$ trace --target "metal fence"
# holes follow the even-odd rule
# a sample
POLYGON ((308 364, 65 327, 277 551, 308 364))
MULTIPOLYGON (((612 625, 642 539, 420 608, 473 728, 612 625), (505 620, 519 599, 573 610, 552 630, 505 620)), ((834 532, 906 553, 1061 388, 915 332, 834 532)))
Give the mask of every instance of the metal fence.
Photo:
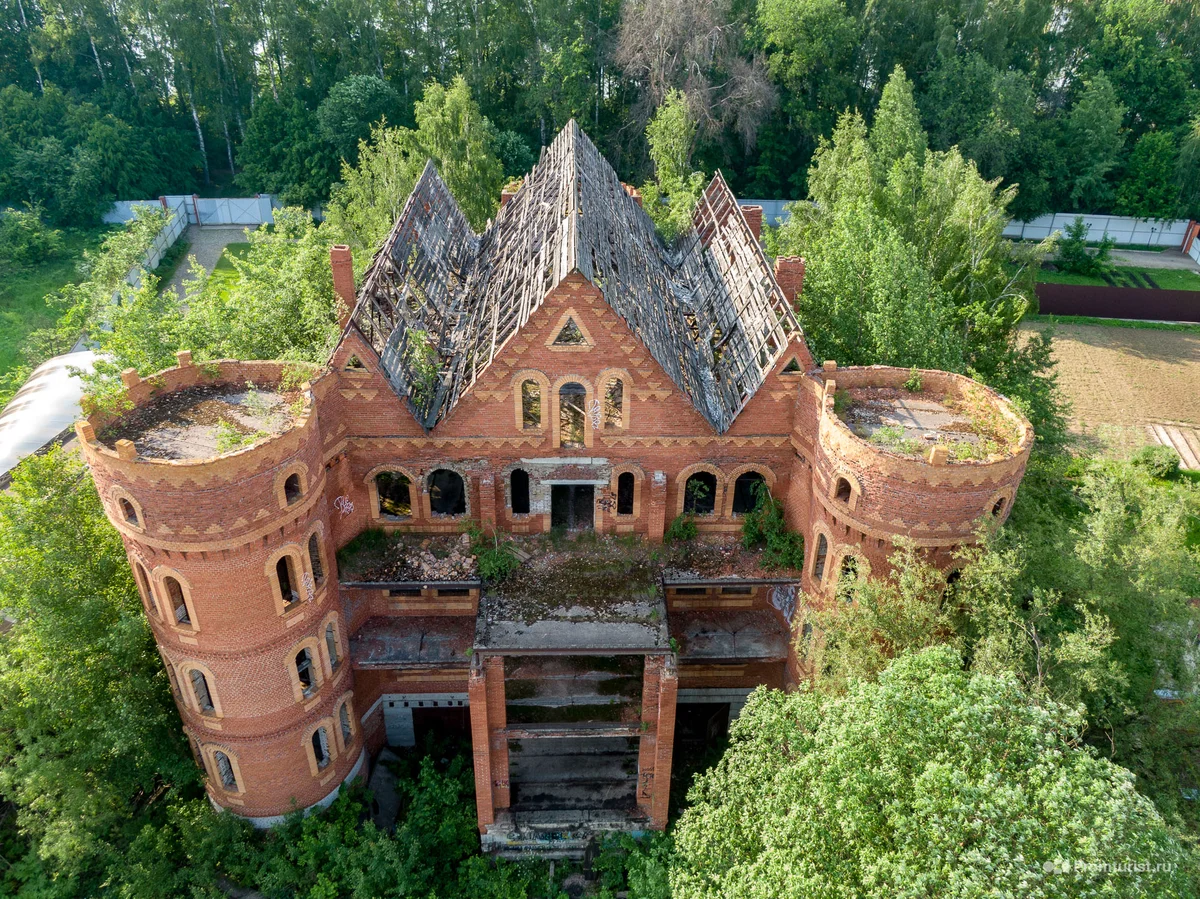
POLYGON ((260 195, 242 198, 200 198, 195 195, 169 195, 152 200, 116 201, 102 219, 107 223, 123 223, 133 218, 135 209, 140 206, 156 207, 175 211, 184 225, 220 226, 258 225, 274 222, 274 209, 281 205, 273 195, 260 195))
POLYGON ((1026 240, 1041 240, 1056 231, 1064 231, 1079 216, 1088 227, 1088 240, 1099 241, 1106 234, 1119 244, 1180 248, 1189 228, 1189 220, 1173 220, 1163 221, 1138 219, 1124 216, 1092 215, 1080 216, 1076 213, 1054 213, 1038 217, 1028 222, 1012 221, 1003 232, 1005 237, 1026 240))

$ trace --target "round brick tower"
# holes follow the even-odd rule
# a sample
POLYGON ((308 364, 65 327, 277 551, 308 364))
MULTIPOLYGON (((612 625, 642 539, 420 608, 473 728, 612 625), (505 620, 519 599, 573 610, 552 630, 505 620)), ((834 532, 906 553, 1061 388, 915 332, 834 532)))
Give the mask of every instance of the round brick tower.
POLYGON ((804 588, 815 594, 833 589, 842 572, 852 565, 863 573, 883 574, 897 538, 903 537, 926 551, 934 563, 946 569, 954 565, 954 550, 976 540, 978 528, 1000 523, 1007 517, 1034 441, 1033 428, 1011 403, 987 387, 961 375, 927 370, 919 372, 920 390, 911 390, 910 370, 878 366, 841 369, 828 362, 824 368, 810 373, 806 378, 817 435, 813 450, 811 500, 807 525, 810 544, 804 575, 804 588))
POLYGON ((123 375, 132 409, 112 417, 97 415, 76 425, 81 445, 110 520, 120 532, 193 749, 208 778, 208 791, 213 803, 266 826, 291 810, 330 802, 342 782, 362 771, 365 761, 347 642, 339 605, 334 547, 329 532, 321 440, 311 390, 283 363, 229 362, 195 365, 186 352, 179 354, 179 365, 142 381, 132 369, 123 375))

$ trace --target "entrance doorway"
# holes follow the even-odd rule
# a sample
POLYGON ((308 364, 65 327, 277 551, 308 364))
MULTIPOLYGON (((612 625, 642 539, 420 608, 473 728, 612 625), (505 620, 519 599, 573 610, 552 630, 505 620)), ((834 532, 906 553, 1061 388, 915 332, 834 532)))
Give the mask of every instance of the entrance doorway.
POLYGON ((594 523, 594 485, 571 484, 569 485, 551 485, 551 526, 572 530, 591 529, 594 523))

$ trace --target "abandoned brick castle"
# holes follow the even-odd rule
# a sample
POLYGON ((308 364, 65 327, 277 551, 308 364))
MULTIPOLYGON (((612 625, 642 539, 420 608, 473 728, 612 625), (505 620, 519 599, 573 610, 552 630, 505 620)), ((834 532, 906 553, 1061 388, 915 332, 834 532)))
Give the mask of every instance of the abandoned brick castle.
POLYGON ((883 573, 897 537, 910 539, 946 569, 982 523, 1004 520, 1022 476, 1034 434, 1007 400, 967 378, 944 372, 814 365, 791 308, 804 275, 801 259, 780 257, 772 269, 758 243, 761 209, 741 210, 719 174, 699 200, 691 230, 670 247, 658 238, 637 197, 572 121, 479 235, 474 233, 430 164, 357 291, 348 248, 332 248, 333 281, 344 308, 341 341, 324 368, 239 360, 199 364, 180 351, 178 366, 144 378, 124 372, 130 409, 79 422, 77 434, 112 523, 120 533, 212 802, 265 827, 293 809, 325 805, 387 745, 411 747, 431 731, 460 730, 473 744, 479 827, 485 848, 570 846, 593 830, 664 828, 675 744, 718 734, 755 686, 787 687, 806 677, 802 637, 810 605, 830 600, 840 577, 883 573), (781 503, 787 525, 805 539, 802 569, 773 569, 740 542, 742 521, 764 486, 781 503), (519 566, 504 579, 482 570, 477 526, 490 547, 509 541, 519 566), (663 543, 673 521, 686 513, 697 535, 663 543))

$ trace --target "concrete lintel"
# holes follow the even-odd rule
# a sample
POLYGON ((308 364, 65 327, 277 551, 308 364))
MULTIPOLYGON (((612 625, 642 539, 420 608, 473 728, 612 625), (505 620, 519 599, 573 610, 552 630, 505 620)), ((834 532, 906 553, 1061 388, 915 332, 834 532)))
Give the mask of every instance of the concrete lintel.
POLYGON ((607 486, 611 483, 609 479, 553 479, 551 480, 543 480, 542 483, 553 486, 560 485, 582 485, 607 486))
POLYGON ((609 459, 600 457, 539 457, 537 458, 522 458, 520 463, 528 465, 555 465, 601 466, 609 464, 609 459))

